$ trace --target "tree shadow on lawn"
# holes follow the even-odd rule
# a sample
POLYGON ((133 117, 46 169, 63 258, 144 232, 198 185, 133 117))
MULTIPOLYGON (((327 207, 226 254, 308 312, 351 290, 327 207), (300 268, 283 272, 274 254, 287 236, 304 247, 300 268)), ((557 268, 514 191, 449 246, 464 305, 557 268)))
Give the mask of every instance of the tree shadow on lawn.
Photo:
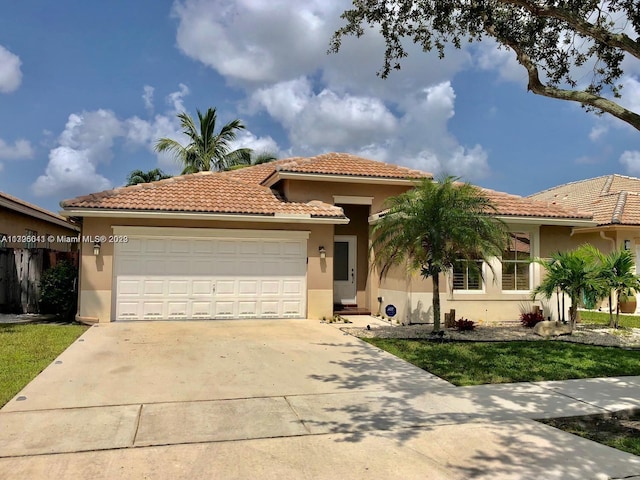
POLYGON ((399 445, 412 448, 462 473, 464 478, 498 478, 493 474, 520 472, 515 478, 528 478, 550 471, 559 473, 544 478, 585 478, 592 472, 618 472, 609 459, 624 460, 631 467, 622 471, 640 475, 640 459, 570 435, 528 419, 603 413, 603 408, 634 400, 626 396, 629 387, 638 386, 623 379, 595 379, 591 388, 574 385, 571 390, 563 389, 559 382, 549 382, 545 386, 529 383, 454 387, 439 378, 362 341, 345 343, 326 343, 321 345, 340 350, 339 359, 330 362, 340 373, 308 375, 311 380, 337 385, 338 393, 287 398, 311 433, 340 433, 339 442, 359 442, 368 436, 390 438, 399 445), (576 390, 594 393, 595 398, 586 398, 589 403, 571 395, 576 390), (585 447, 589 447, 589 459, 582 458, 585 447))

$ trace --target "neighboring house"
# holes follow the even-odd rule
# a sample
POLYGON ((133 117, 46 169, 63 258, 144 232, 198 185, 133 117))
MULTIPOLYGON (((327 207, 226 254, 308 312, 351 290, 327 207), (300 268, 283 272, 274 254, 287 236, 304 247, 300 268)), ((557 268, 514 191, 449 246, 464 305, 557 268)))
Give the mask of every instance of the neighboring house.
MULTIPOLYGON (((99 243, 82 242, 79 308, 79 318, 84 321, 241 318, 330 318, 336 305, 353 305, 375 312, 389 304, 397 306, 399 320, 421 319, 431 306, 431 283, 411 276, 398 268, 381 281, 371 261, 369 230, 384 208, 384 200, 412 188, 416 179, 433 177, 427 173, 346 154, 330 153, 308 158, 292 158, 229 172, 205 172, 83 196, 62 202, 65 216, 81 220, 83 236, 104 239, 99 243)), ((596 226, 589 214, 508 194, 485 190, 498 206, 499 216, 509 224, 513 239, 502 260, 492 262, 496 277, 486 265, 484 278, 475 278, 464 270, 453 272, 444 283, 443 308, 456 308, 458 314, 477 319, 517 319, 520 303, 530 301, 530 292, 541 276, 537 265, 528 263, 530 258, 550 254, 558 239, 570 241, 572 228, 596 226)))
MULTIPOLYGON (((573 248, 583 243, 592 243, 605 253, 618 249, 632 250, 638 259, 640 254, 640 179, 638 178, 613 174, 560 185, 532 195, 528 198, 546 202, 551 205, 577 209, 592 214, 596 225, 591 227, 583 227, 572 229, 570 236, 557 240, 555 250, 573 248)), ((636 273, 640 273, 640 262, 636 262, 636 273)))
POLYGON ((65 252, 75 248, 75 244, 66 240, 79 237, 80 228, 61 216, 7 194, 0 192, 0 248, 45 248, 65 252))

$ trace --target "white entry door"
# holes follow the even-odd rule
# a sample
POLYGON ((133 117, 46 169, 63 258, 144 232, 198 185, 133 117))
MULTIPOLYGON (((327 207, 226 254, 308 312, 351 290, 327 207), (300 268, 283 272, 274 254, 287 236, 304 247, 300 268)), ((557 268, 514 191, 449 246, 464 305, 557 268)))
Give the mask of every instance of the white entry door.
POLYGON ((356 255, 357 236, 334 236, 334 263, 333 267, 334 275, 334 304, 355 305, 357 288, 356 255))

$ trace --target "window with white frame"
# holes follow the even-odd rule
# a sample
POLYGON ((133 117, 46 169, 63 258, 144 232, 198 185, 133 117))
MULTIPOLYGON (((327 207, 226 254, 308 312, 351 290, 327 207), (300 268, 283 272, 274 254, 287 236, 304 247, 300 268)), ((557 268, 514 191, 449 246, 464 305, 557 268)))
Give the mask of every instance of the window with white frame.
POLYGON ((453 270, 453 290, 474 290, 478 291, 483 289, 481 274, 483 263, 482 261, 471 261, 461 260, 454 265, 453 270))
POLYGON ((530 272, 531 260, 531 234, 526 232, 510 232, 508 245, 504 251, 502 257, 502 290, 511 291, 526 291, 531 289, 531 276, 530 272))

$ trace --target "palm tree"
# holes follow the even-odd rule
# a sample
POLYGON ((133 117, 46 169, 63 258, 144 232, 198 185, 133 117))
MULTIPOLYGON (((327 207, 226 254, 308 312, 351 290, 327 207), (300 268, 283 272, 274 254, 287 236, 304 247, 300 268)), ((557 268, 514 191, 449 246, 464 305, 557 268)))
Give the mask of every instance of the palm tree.
POLYGON ((127 186, 135 185, 141 183, 148 183, 160 180, 171 178, 171 176, 167 174, 160 169, 154 169, 147 172, 140 170, 135 170, 129 173, 127 180, 127 186))
POLYGON ((603 282, 598 276, 600 269, 599 265, 593 259, 594 252, 592 245, 583 245, 574 250, 566 252, 558 252, 552 255, 550 259, 536 259, 535 262, 543 266, 546 271, 546 275, 538 287, 534 289, 532 296, 534 300, 539 294, 549 300, 558 288, 563 293, 569 296, 571 303, 569 310, 569 318, 570 330, 574 329, 577 318, 577 309, 583 297, 597 297, 602 294, 603 282))
POLYGON ((640 290, 640 278, 634 274, 635 264, 633 255, 631 251, 620 249, 622 250, 615 250, 604 256, 601 255, 601 264, 599 272, 599 276, 603 281, 606 287, 609 301, 610 327, 618 329, 619 321, 620 300, 622 296, 631 295, 640 290), (616 314, 614 320, 612 305, 612 292, 615 292, 616 304, 616 314))
POLYGON ((224 171, 235 165, 250 164, 251 149, 245 148, 230 151, 230 143, 236 139, 236 131, 246 128, 238 119, 226 123, 217 134, 215 130, 217 117, 216 108, 209 108, 204 115, 197 109, 197 113, 199 124, 199 129, 195 124, 193 118, 185 112, 178 114, 183 132, 190 141, 185 147, 175 140, 168 138, 162 138, 158 140, 155 146, 156 151, 161 152, 167 151, 173 153, 183 164, 183 174, 194 173, 201 171, 224 171))
POLYGON ((496 212, 495 206, 478 188, 466 183, 458 183, 455 177, 447 176, 436 182, 426 178, 414 188, 387 201, 388 211, 372 229, 372 249, 380 268, 380 278, 384 277, 392 266, 406 263, 410 271, 419 271, 422 278, 432 278, 434 331, 440 331, 440 274, 449 270, 462 260, 478 273, 477 261, 501 255, 508 242, 506 225, 491 215, 496 212))

